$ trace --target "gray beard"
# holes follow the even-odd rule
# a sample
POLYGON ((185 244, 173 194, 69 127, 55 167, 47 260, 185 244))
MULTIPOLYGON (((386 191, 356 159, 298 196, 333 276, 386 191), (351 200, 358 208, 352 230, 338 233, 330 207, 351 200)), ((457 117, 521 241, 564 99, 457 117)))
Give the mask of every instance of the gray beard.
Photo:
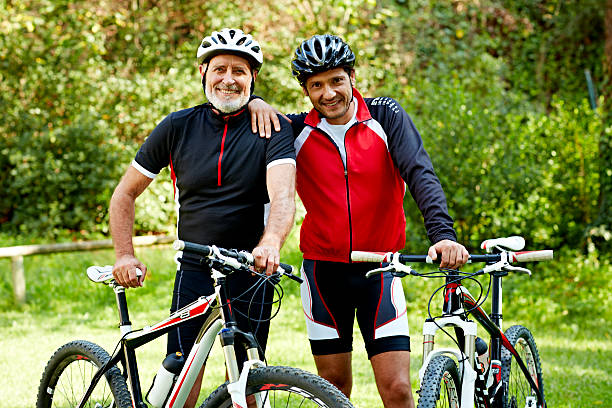
POLYGON ((220 99, 212 92, 209 93, 205 86, 204 88, 205 94, 208 100, 213 106, 216 109, 226 114, 235 112, 239 110, 245 106, 249 101, 249 95, 240 95, 238 99, 234 99, 230 101, 224 101, 220 99))

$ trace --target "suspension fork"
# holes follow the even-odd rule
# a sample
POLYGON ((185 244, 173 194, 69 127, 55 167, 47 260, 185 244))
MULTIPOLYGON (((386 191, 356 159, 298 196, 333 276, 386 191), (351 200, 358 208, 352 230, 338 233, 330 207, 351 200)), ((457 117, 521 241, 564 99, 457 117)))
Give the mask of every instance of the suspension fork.
MULTIPOLYGON (((457 279, 458 275, 450 271, 446 278, 446 282, 444 290, 444 299, 442 308, 444 316, 448 317, 453 316, 464 321, 460 316, 463 312, 463 308, 460 294, 462 285, 457 279)), ((459 322, 456 324, 451 324, 454 329, 459 347, 463 351, 469 362, 469 366, 473 368, 475 365, 475 333, 468 332, 467 336, 459 322)), ((434 334, 424 330, 423 347, 423 362, 434 349, 434 334)), ((434 320, 427 319, 425 324, 431 324, 434 320)))
POLYGON ((245 346, 248 360, 259 360, 258 346, 254 336, 250 333, 244 332, 239 329, 233 313, 230 299, 226 285, 226 277, 217 277, 217 296, 219 300, 222 318, 225 323, 223 328, 219 334, 228 373, 228 380, 232 383, 237 381, 240 377, 239 365, 237 359, 235 349, 236 343, 245 346))
MULTIPOLYGON (((453 283, 449 281, 448 275, 446 278, 446 285, 444 289, 444 299, 442 309, 444 315, 450 315, 459 308, 458 298, 456 293, 457 283, 453 283)), ((427 356, 433 351, 435 342, 433 333, 424 333, 423 340, 423 363, 425 363, 427 356)), ((426 323, 434 322, 434 319, 426 319, 426 323)), ((456 334, 457 332, 458 328, 455 328, 456 334)), ((458 338, 463 337, 458 335, 458 338)))
MULTIPOLYGON (((463 304, 461 298, 461 291, 462 285, 460 281, 458 281, 458 275, 457 273, 450 271, 446 278, 446 285, 444 291, 443 311, 445 315, 456 315, 464 312, 463 304)), ((457 341, 460 349, 463 350, 470 361, 470 365, 474 367, 475 336, 465 336, 463 329, 455 325, 454 329, 457 341)))

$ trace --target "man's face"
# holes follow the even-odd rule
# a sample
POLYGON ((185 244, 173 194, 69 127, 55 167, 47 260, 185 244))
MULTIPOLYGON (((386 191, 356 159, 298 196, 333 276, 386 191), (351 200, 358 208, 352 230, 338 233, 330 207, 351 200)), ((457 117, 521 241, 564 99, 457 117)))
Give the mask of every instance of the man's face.
POLYGON ((354 105, 352 102, 352 88, 355 77, 353 70, 350 75, 343 68, 337 68, 317 74, 308 78, 303 88, 304 92, 310 99, 314 107, 321 115, 325 117, 330 124, 346 124, 352 117, 354 109, 354 105))
POLYGON ((227 54, 214 56, 208 63, 208 68, 206 71, 206 65, 200 65, 200 72, 203 76, 206 72, 205 92, 207 99, 211 102, 213 106, 224 113, 231 113, 241 108, 247 104, 249 100, 251 83, 256 76, 256 72, 251 73, 251 69, 247 60, 239 56, 227 54))

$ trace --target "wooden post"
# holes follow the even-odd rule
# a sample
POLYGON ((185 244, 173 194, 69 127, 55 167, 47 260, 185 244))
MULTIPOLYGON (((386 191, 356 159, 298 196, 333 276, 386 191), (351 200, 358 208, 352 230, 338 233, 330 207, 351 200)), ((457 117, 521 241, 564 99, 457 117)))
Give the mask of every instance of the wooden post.
POLYGON ((18 304, 24 304, 26 300, 26 287, 24 269, 24 259, 22 255, 20 255, 11 257, 12 265, 12 272, 13 288, 15 299, 18 304))

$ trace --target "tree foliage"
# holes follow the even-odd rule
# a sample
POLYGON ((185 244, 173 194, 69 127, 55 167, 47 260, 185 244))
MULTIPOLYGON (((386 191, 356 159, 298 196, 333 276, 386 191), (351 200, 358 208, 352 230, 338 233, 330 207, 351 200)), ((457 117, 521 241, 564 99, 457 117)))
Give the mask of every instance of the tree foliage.
MULTIPOLYGON (((341 0, 331 5, 323 0, 237 1, 116 1, 18 0, 0 1, 0 103, 3 113, 0 144, 0 181, 5 190, 0 202, 1 232, 34 233, 56 238, 64 231, 81 231, 87 236, 108 232, 107 208, 112 190, 147 134, 169 112, 203 102, 194 52, 204 34, 231 25, 252 33, 263 44, 265 60, 255 91, 283 111, 305 110, 310 106, 290 74, 289 63, 296 44, 314 33, 333 32, 350 42, 357 55, 357 85, 365 96, 387 95, 399 100, 417 124, 443 184, 462 241, 473 247, 486 237, 519 233, 544 246, 581 246, 585 241, 585 233, 601 212, 600 192, 602 169, 610 165, 600 159, 601 140, 611 132, 607 104, 595 111, 588 106, 584 70, 589 68, 600 96, 609 82, 604 63, 604 1, 520 0, 441 1, 341 0)), ((171 230, 174 224, 172 188, 167 176, 161 175, 138 201, 137 232, 171 230)), ((409 247, 415 250, 425 247, 421 218, 410 199, 406 199, 409 247)))

